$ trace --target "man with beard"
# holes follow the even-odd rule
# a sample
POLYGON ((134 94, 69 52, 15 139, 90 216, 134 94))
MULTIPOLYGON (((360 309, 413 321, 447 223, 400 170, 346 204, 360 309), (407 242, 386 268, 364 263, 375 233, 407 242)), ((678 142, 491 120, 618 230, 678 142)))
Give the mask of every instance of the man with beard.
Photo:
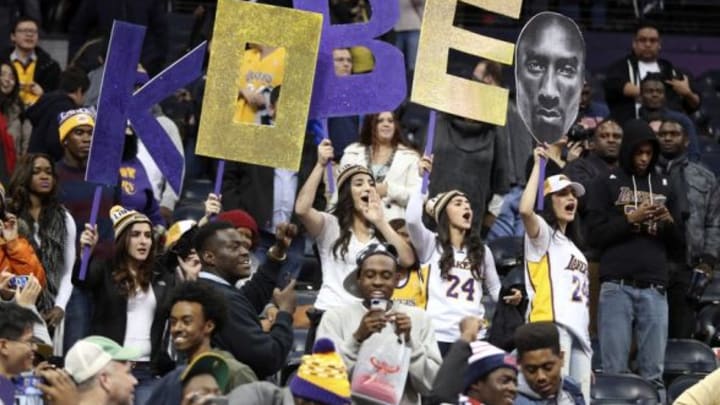
POLYGON ((695 326, 695 311, 686 299, 694 269, 701 271, 707 276, 711 276, 720 251, 720 189, 715 175, 702 165, 688 160, 688 137, 682 125, 678 121, 666 120, 660 126, 658 137, 661 153, 656 168, 660 174, 670 177, 673 185, 677 188, 676 194, 686 200, 682 215, 685 235, 686 249, 679 247, 670 251, 668 295, 669 317, 669 338, 690 338, 695 326))
POLYGON ((268 250, 268 259, 242 288, 238 290, 234 286, 238 280, 249 277, 251 271, 249 249, 251 242, 249 238, 239 232, 232 224, 225 222, 212 222, 200 228, 195 238, 195 246, 203 266, 198 276, 198 282, 211 286, 214 292, 223 295, 228 303, 228 314, 227 325, 211 340, 216 348, 229 351, 239 361, 248 365, 261 380, 277 372, 284 366, 294 338, 292 329, 293 315, 296 304, 294 289, 295 282, 291 281, 283 290, 276 289, 276 281, 292 239, 297 233, 296 226, 285 223, 278 225, 275 244, 268 250), (266 334, 262 329, 258 315, 272 298, 279 311, 270 332, 266 334))

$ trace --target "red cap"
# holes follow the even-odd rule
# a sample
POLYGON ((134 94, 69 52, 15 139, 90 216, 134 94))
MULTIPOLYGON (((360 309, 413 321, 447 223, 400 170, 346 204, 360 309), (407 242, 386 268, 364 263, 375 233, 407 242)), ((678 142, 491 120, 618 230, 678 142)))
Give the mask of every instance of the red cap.
POLYGON ((259 236, 258 226, 254 218, 247 212, 241 209, 233 209, 235 210, 223 211, 217 217, 219 221, 223 221, 231 223, 236 228, 246 228, 251 231, 253 240, 253 245, 256 246, 259 236))

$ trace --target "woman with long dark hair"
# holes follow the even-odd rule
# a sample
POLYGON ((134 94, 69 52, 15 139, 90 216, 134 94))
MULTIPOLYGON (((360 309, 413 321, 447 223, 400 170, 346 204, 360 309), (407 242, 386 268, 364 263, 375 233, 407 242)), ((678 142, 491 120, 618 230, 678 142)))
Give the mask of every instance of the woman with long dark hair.
MULTIPOLYGON (((155 248, 151 221, 146 215, 115 205, 110 212, 115 235, 114 254, 110 261, 92 261, 86 279, 81 283, 92 295, 93 316, 90 325, 90 334, 107 337, 124 346, 139 348, 141 355, 133 369, 133 374, 139 382, 135 389, 135 405, 142 405, 150 395, 156 375, 164 374, 172 367, 169 357, 162 349, 162 336, 166 318, 168 293, 177 280, 174 274, 160 270, 155 265, 155 248)), ((80 238, 81 245, 94 246, 97 241, 97 231, 87 224, 80 238)))
POLYGON ((387 111, 365 116, 360 135, 360 141, 349 145, 344 151, 340 166, 355 165, 365 166, 372 174, 376 182, 376 190, 383 203, 386 217, 390 219, 403 218, 407 202, 411 194, 421 182, 418 172, 419 155, 402 136, 398 120, 393 112, 387 111))
POLYGON ((24 155, 27 150, 32 127, 29 120, 21 118, 24 111, 24 106, 19 96, 20 86, 18 77, 16 72, 10 63, 6 62, 0 62, 0 114, 4 116, 7 123, 7 130, 12 137, 15 150, 18 156, 24 155))
POLYGON ((29 228, 28 239, 45 269, 47 284, 40 297, 38 304, 38 309, 50 327, 57 327, 63 319, 65 308, 72 292, 72 271, 76 256, 75 240, 76 236, 76 228, 74 220, 66 208, 58 202, 58 180, 54 165, 49 156, 42 154, 29 154, 20 159, 9 185, 10 208, 29 228))
POLYGON ((520 201, 519 210, 526 231, 524 244, 526 268, 525 283, 530 303, 527 315, 528 321, 552 321, 559 327, 560 345, 564 355, 563 375, 568 375, 580 384, 585 398, 589 401, 591 376, 591 361, 592 353, 589 334, 589 284, 587 260, 579 248, 579 226, 577 218, 578 199, 585 193, 584 187, 561 174, 548 177, 543 183, 544 205, 541 216, 534 212, 539 181, 540 161, 548 158, 546 147, 540 146, 534 149, 534 165, 520 201))
MULTIPOLYGON (((482 302, 483 288, 487 289, 493 301, 497 301, 501 287, 491 250, 482 243, 479 228, 473 226, 473 211, 468 198, 462 191, 452 190, 437 194, 426 203, 426 212, 437 224, 437 234, 429 230, 422 223, 423 197, 419 188, 411 195, 406 212, 407 229, 420 262, 428 264, 427 283, 427 299, 426 310, 433 321, 436 336, 442 355, 446 354, 451 344, 460 337, 459 322, 466 317, 484 318, 485 310, 482 302)), ((521 293, 516 290, 512 296, 503 298, 514 305, 521 301, 521 293)), ((422 159, 421 166, 423 170, 431 171, 431 159, 427 156, 422 159)))
MULTIPOLYGON (((356 256, 365 247, 371 243, 386 242, 394 245, 397 249, 402 266, 411 266, 414 261, 414 253, 405 240, 394 231, 385 218, 379 196, 375 188, 375 181, 369 170, 365 166, 355 165, 343 168, 337 178, 338 201, 331 213, 320 212, 312 207, 316 192, 323 177, 326 165, 333 155, 331 142, 326 139, 318 146, 318 161, 310 175, 298 194, 295 211, 310 236, 315 239, 318 247, 323 277, 322 285, 314 305, 314 312, 320 313, 334 306, 356 302, 358 299, 346 291, 343 285, 344 278, 356 267, 356 256)), ((312 324, 319 323, 319 317, 312 324)))

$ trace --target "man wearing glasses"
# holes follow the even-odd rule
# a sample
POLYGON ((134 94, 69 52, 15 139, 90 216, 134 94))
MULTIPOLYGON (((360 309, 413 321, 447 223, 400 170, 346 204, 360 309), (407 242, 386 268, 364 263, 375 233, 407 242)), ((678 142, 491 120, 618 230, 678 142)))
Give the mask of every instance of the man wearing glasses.
POLYGON ((39 34, 39 24, 34 20, 27 17, 21 17, 15 23, 10 38, 15 47, 7 49, 2 55, 2 59, 10 60, 18 75, 20 86, 20 98, 26 107, 35 103, 43 93, 58 89, 61 69, 58 63, 46 52, 38 46, 39 34))
POLYGON ((24 372, 32 370, 33 366, 35 344, 33 342, 33 324, 41 321, 31 310, 15 304, 9 304, 1 303, 0 308, 0 402, 10 405, 14 403, 14 386, 11 379, 24 372))

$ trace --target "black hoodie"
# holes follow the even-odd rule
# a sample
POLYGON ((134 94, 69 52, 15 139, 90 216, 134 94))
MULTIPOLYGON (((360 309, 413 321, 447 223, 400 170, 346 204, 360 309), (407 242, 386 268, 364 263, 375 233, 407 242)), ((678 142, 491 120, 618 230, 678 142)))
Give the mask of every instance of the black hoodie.
POLYGON ((642 203, 652 203, 662 196, 666 198, 666 204, 672 214, 674 200, 669 179, 655 173, 654 168, 659 156, 660 148, 656 137, 648 124, 640 120, 630 120, 624 126, 624 136, 620 153, 620 167, 611 171, 610 175, 593 183, 588 200, 588 209, 587 220, 589 241, 591 245, 601 250, 600 269, 600 281, 619 279, 642 281, 666 285, 668 280, 667 267, 667 249, 681 248, 682 239, 681 230, 673 223, 651 223, 647 221, 641 224, 630 224, 626 218, 626 214, 631 212, 642 203), (646 173, 639 175, 633 173, 633 154, 639 145, 649 141, 653 148, 653 156, 646 173))

